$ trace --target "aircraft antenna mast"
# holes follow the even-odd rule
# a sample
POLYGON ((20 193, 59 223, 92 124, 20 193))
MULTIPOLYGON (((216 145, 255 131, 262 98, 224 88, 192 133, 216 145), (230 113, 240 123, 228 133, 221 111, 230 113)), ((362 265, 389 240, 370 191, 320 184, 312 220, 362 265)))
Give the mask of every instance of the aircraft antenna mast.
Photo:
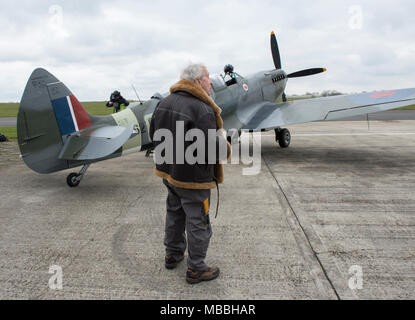
POLYGON ((132 87, 141 105, 142 103, 141 99, 140 99, 136 89, 134 85, 135 84, 131 84, 132 87))

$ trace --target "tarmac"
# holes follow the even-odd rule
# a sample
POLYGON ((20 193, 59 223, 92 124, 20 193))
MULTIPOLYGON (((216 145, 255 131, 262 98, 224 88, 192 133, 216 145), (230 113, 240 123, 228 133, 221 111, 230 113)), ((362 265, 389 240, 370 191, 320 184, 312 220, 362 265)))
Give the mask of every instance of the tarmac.
MULTIPOLYGON (((243 175, 242 170, 246 165, 225 165, 225 183, 220 186, 219 216, 214 219, 214 208, 211 212, 213 235, 208 252, 207 264, 220 266, 221 274, 217 280, 190 285, 185 282, 186 261, 173 270, 165 270, 163 240, 166 190, 158 177, 153 174, 153 160, 141 153, 93 164, 89 169, 79 187, 70 189, 66 184, 66 175, 73 170, 46 175, 34 174, 20 159, 16 142, 0 143, 0 299, 194 299, 198 300, 249 299, 415 299, 415 120, 394 121, 357 121, 323 122, 289 126, 292 136, 291 146, 285 150, 278 147, 271 132, 262 133, 261 171, 256 175, 243 175), (52 286, 61 282, 62 287, 52 286)), ((216 207, 217 191, 212 189, 212 208, 216 207)))
POLYGON ((11 117, 9 118, 0 118, 0 127, 12 127, 17 125, 17 118, 15 117, 11 117))

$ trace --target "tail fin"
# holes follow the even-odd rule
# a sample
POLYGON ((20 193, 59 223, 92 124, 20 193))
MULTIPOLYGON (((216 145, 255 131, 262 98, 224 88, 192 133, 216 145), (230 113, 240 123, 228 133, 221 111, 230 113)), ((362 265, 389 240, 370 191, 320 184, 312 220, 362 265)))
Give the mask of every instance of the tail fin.
POLYGON ((90 116, 75 96, 71 94, 71 93, 63 83, 58 82, 47 85, 47 87, 55 115, 59 128, 62 137, 74 132, 90 127, 91 123, 90 116))
POLYGON ((26 86, 20 105, 17 120, 17 126, 18 142, 22 157, 26 164, 33 170, 40 173, 48 173, 70 168, 69 161, 59 159, 58 156, 69 134, 87 128, 91 126, 91 117, 68 88, 55 77, 44 69, 38 68, 31 75, 26 86))

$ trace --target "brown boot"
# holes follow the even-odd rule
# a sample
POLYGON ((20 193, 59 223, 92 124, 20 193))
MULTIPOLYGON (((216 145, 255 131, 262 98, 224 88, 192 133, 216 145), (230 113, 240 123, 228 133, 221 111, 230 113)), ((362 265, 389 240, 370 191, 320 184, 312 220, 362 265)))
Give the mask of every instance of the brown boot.
POLYGON ((190 284, 194 284, 198 283, 202 281, 209 281, 214 279, 218 277, 220 272, 220 271, 218 267, 209 267, 207 271, 194 271, 189 268, 187 269, 186 276, 186 281, 190 284))

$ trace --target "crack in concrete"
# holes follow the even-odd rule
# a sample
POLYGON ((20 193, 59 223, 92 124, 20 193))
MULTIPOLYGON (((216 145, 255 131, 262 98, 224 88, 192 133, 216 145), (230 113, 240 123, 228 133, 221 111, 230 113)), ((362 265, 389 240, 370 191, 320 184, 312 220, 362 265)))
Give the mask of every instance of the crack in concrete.
MULTIPOLYGON (((298 240, 298 236, 296 230, 293 229, 295 222, 296 222, 301 230, 302 235, 304 236, 306 241, 307 247, 312 253, 314 258, 317 262, 320 268, 323 273, 325 278, 328 282, 333 292, 339 301, 341 299, 332 281, 328 275, 326 270, 318 256, 317 252, 315 251, 311 242, 295 211, 291 203, 279 182, 277 178, 272 171, 264 156, 263 160, 269 172, 273 178, 277 185, 279 190, 283 196, 283 200, 285 200, 287 207, 287 219, 290 220, 289 214, 294 216, 295 221, 290 221, 289 222, 294 234, 294 237, 298 240)), ((310 272, 314 277, 317 287, 319 287, 320 291, 322 290, 324 285, 320 283, 320 280, 317 274, 315 274, 315 270, 311 269, 310 272)), ((303 257, 308 260, 309 260, 305 255, 306 253, 302 250, 303 257)), ((301 250, 303 249, 298 241, 297 242, 301 250)))

